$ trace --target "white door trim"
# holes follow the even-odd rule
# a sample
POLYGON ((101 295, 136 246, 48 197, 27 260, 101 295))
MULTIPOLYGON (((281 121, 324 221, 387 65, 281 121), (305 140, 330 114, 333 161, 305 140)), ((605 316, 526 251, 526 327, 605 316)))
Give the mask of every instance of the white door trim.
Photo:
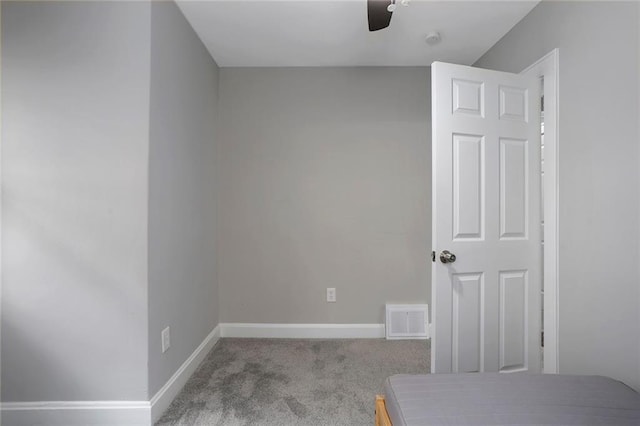
MULTIPOLYGON (((2 125, 3 121, 2 116, 2 106, 0 102, 0 259, 2 259, 2 210, 2 202, 4 189, 3 188, 2 175, 3 175, 1 166, 2 162, 2 151, 1 147, 3 146, 2 141, 2 125)), ((2 291, 3 285, 2 278, 4 274, 2 272, 2 262, 0 262, 0 319, 2 318, 2 291)), ((2 352, 2 340, 1 335, 2 325, 0 320, 0 355, 2 352)), ((0 88, 2 85, 1 58, 0 60, 0 88)), ((2 377, 1 356, 0 357, 0 378, 2 377)), ((0 426, 2 423, 2 410, 0 410, 0 426)), ((2 46, 2 42, 1 31, 0 32, 0 46, 2 46)), ((0 6, 0 22, 2 21, 1 8, 0 6)))
POLYGON ((559 254, 558 250, 559 234, 558 222, 559 194, 558 178, 559 174, 559 85, 559 50, 556 48, 521 72, 521 74, 531 74, 544 79, 545 139, 544 165, 545 169, 544 192, 544 281, 544 373, 559 373, 559 368, 559 296, 559 254))

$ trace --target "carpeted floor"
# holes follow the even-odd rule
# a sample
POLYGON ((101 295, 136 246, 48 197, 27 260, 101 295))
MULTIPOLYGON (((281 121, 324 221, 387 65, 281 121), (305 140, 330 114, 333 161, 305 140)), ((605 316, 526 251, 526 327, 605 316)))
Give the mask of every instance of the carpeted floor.
POLYGON ((212 425, 374 425, 374 395, 382 392, 384 379, 390 375, 402 373, 429 373, 430 353, 428 341, 389 341, 382 339, 239 339, 223 338, 216 345, 160 420, 155 426, 212 425))

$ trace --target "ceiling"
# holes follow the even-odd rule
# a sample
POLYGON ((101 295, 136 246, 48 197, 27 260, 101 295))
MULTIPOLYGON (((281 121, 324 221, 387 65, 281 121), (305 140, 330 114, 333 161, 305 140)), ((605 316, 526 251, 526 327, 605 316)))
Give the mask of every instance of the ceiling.
POLYGON ((478 59, 531 10, 540 1, 447 1, 411 0, 407 7, 398 5, 388 28, 375 32, 368 32, 366 0, 177 0, 178 5, 220 67, 339 66, 428 66, 435 60, 470 65, 478 59), (435 30, 441 34, 441 42, 431 47, 425 42, 426 34, 435 30))

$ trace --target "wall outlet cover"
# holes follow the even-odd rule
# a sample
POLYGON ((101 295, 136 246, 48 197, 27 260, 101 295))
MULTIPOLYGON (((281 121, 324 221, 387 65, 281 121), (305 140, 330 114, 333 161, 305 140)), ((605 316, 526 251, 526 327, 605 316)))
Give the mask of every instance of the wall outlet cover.
POLYGON ((326 295, 327 302, 336 302, 336 288, 327 288, 326 295))

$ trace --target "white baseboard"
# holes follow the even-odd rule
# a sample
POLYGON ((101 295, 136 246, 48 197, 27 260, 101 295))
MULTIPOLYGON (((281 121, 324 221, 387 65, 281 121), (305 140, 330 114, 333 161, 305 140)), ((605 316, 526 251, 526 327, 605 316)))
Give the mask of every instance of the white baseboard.
POLYGON ((220 333, 221 337, 253 338, 385 338, 385 333, 384 324, 276 324, 254 323, 220 323, 220 333))
POLYGON ((57 426, 68 425, 99 426, 151 426, 151 407, 149 401, 38 401, 36 402, 10 402, 2 403, 2 424, 13 426, 34 426, 38 425, 57 426))
POLYGON ((217 342, 222 334, 220 332, 221 328, 218 324, 191 355, 157 393, 150 399, 152 425, 158 420, 180 391, 211 349, 217 342))
POLYGON ((203 341, 160 390, 153 397, 150 401, 48 401, 26 402, 7 402, 0 404, 1 410, 2 425, 11 426, 142 426, 152 426, 160 417, 220 337, 220 326, 217 326, 203 341))

